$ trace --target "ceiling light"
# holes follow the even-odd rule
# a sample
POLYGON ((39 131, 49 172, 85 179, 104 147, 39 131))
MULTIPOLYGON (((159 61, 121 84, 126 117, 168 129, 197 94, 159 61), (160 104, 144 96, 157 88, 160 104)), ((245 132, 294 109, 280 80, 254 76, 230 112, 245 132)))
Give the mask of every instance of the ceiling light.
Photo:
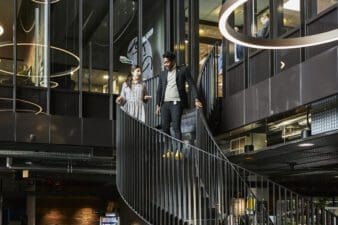
POLYGON ((294 11, 300 11, 300 4, 299 0, 290 0, 288 1, 283 4, 283 8, 286 9, 294 11))
POLYGON ((297 147, 310 147, 314 146, 314 143, 302 143, 297 145, 299 146, 297 147))
POLYGON ((103 79, 108 80, 109 78, 109 76, 107 75, 103 75, 103 79))
POLYGON ((1 37, 4 33, 4 29, 2 25, 0 25, 0 35, 1 37))
POLYGON ((244 46, 252 48, 265 49, 291 49, 305 47, 314 46, 336 41, 338 40, 338 29, 333 30, 317 34, 303 37, 296 38, 276 39, 261 39, 253 37, 247 36, 236 31, 232 28, 228 22, 229 17, 231 16, 236 9, 248 1, 249 0, 228 0, 223 4, 222 8, 219 21, 219 27, 220 31, 225 38, 234 43, 244 46))
MULTIPOLYGON (((72 75, 77 71, 80 69, 80 58, 72 52, 65 49, 53 46, 49 46, 49 48, 58 52, 64 53, 68 56, 73 58, 75 62, 76 60, 77 62, 77 67, 73 67, 71 70, 67 70, 62 72, 60 72, 53 74, 50 75, 50 78, 58 77, 62 77, 70 74, 72 75)), ((48 46, 44 44, 34 43, 17 43, 17 46, 31 46, 36 47, 47 48, 48 46)), ((14 46, 14 43, 1 43, 0 46, 0 48, 4 48, 14 46)), ((11 75, 15 75, 14 74, 13 72, 9 70, 9 71, 2 69, 0 69, 0 72, 11 75)), ((40 75, 32 75, 29 77, 39 77, 40 79, 40 75)), ((25 76, 26 78, 26 75, 22 75, 18 74, 17 76, 25 76)))
MULTIPOLYGON (((32 0, 32 2, 34 2, 38 4, 46 4, 49 2, 45 0, 32 0)), ((58 2, 61 0, 51 0, 50 3, 51 4, 53 4, 58 2)))

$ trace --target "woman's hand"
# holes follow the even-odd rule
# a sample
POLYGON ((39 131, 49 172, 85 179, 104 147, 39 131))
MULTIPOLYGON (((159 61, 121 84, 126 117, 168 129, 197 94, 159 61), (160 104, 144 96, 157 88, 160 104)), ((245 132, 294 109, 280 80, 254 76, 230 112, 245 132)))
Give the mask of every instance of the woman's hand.
POLYGON ((152 96, 146 95, 144 96, 144 100, 148 100, 152 99, 152 96))
POLYGON ((115 102, 120 105, 124 102, 124 98, 121 96, 119 96, 116 100, 115 102))
POLYGON ((203 107, 203 105, 201 101, 197 99, 195 99, 195 107, 198 109, 203 107))

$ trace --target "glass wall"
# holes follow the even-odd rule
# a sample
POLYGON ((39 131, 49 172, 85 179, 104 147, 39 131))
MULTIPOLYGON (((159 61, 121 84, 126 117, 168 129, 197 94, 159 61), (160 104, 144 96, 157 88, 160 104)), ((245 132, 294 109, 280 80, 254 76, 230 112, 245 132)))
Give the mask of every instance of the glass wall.
POLYGON ((100 0, 96 1, 88 0, 1 0, 0 5, 0 75, 0 102, 1 110, 13 110, 12 87, 15 81, 17 104, 17 111, 35 114, 46 114, 81 117, 93 117, 108 118, 112 104, 110 93, 119 94, 121 86, 130 70, 131 65, 137 64, 139 13, 138 6, 143 7, 143 20, 141 21, 143 30, 143 57, 140 62, 143 67, 144 79, 152 77, 161 71, 161 56, 164 50, 165 33, 164 18, 164 3, 160 1, 154 5, 152 1, 144 1, 143 5, 139 5, 139 1, 129 0, 100 0), (17 76, 13 80, 13 67, 15 57, 17 76), (17 43, 17 50, 14 56, 14 44, 17 43), (13 24, 15 24, 16 35, 13 35, 13 24), (153 10, 156 6, 156 13, 155 18, 153 10), (109 79, 112 81, 110 90, 109 79))
POLYGON ((83 91, 89 92, 108 93, 109 67, 109 0, 99 0, 95 2, 88 0, 83 0, 83 70, 82 81, 83 91))
MULTIPOLYGON (((243 60, 244 54, 244 47, 240 45, 229 42, 228 48, 229 50, 228 54, 229 54, 228 60, 228 64, 231 65, 231 64, 239 62, 243 60)), ((240 33, 245 33, 244 20, 244 7, 242 6, 238 7, 233 14, 233 24, 234 30, 240 33)))
POLYGON ((12 0, 4 0, 0 2, 0 62, 0 113, 4 112, 5 113, 12 111, 13 99, 12 100, 13 94, 12 90, 13 84, 13 37, 13 25, 12 27, 14 17, 13 13, 14 9, 14 5, 12 0), (8 42, 10 44, 4 44, 8 42))
POLYGON ((210 53, 216 43, 218 48, 215 53, 218 58, 217 63, 217 78, 215 81, 217 85, 215 90, 218 97, 223 97, 223 74, 225 74, 223 71, 223 64, 227 63, 225 56, 224 58, 225 53, 223 50, 222 39, 223 37, 220 32, 218 26, 218 19, 219 15, 222 5, 222 0, 213 0, 211 1, 207 0, 199 1, 199 34, 200 38, 199 49, 199 65, 200 71, 206 61, 207 57, 210 53))
POLYGON ((259 38, 269 38, 271 34, 270 29, 270 17, 271 19, 270 12, 270 7, 269 0, 254 0, 251 8, 251 12, 249 12, 249 15, 251 15, 252 24, 251 27, 251 32, 252 36, 259 38))
POLYGON ((80 2, 79 0, 69 1, 60 0, 50 5, 50 62, 50 89, 51 87, 50 96, 50 113, 56 115, 79 116, 79 98, 78 94, 79 88, 80 61, 79 30, 79 20, 80 2))
POLYGON ((281 12, 277 17, 279 19, 279 23, 278 36, 282 35, 295 28, 300 26, 300 0, 283 0, 281 7, 282 7, 282 11, 281 12))
POLYGON ((162 56, 165 51, 164 40, 165 42, 165 24, 164 19, 165 2, 161 1, 143 0, 143 23, 142 30, 143 34, 142 41, 143 39, 142 48, 142 63, 143 79, 148 79, 153 77, 157 75, 161 72, 162 68, 162 56), (157 18, 155 22, 154 18, 157 18))
POLYGON ((125 1, 121 0, 114 1, 113 26, 113 47, 114 51, 113 58, 113 74, 112 85, 114 94, 119 94, 121 90, 122 84, 126 79, 128 74, 130 73, 130 69, 132 64, 137 64, 137 55, 136 51, 137 47, 138 23, 138 5, 136 1, 129 0, 125 1))
POLYGON ((46 87, 48 79, 48 63, 47 59, 48 51, 48 21, 45 21, 46 16, 48 19, 48 5, 46 4, 25 0, 18 7, 18 18, 16 30, 17 30, 17 59, 19 63, 17 65, 17 74, 18 72, 17 83, 19 86, 23 86, 46 87))
POLYGON ((125 82, 130 72, 132 65, 137 65, 138 63, 137 48, 138 50, 138 36, 139 28, 138 30, 139 13, 138 9, 139 5, 137 1, 127 0, 128 1, 118 0, 114 2, 114 17, 113 29, 114 33, 113 40, 113 74, 113 93, 118 95, 121 91, 123 82, 125 82))
POLYGON ((18 14, 17 19, 16 33, 17 49, 17 69, 16 86, 21 88, 16 88, 17 106, 18 112, 21 112, 20 108, 24 108, 26 112, 39 114, 47 112, 47 87, 49 80, 50 65, 49 44, 49 5, 44 2, 24 0, 22 1, 17 1, 17 10, 18 14))
POLYGON ((50 73, 51 87, 53 88, 71 90, 78 90, 79 86, 78 81, 80 64, 79 47, 79 0, 69 1, 61 0, 51 5, 50 26, 50 46, 51 44, 50 53, 50 73))

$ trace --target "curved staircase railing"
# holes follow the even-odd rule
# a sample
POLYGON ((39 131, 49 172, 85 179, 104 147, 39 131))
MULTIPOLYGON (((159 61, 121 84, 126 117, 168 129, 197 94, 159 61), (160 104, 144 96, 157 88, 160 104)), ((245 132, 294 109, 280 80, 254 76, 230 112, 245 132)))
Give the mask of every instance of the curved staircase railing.
MULTIPOLYGON (((292 191, 266 178, 231 163, 222 152, 215 141, 209 129, 203 114, 197 111, 196 122, 196 147, 167 135, 154 127, 158 124, 159 119, 152 115, 154 111, 154 105, 148 105, 149 109, 146 124, 131 117, 119 108, 117 110, 117 186, 122 197, 131 208, 148 224, 163 225, 181 224, 186 225, 219 225, 223 224, 234 225, 290 225, 297 224, 337 225, 337 217, 319 205, 314 203, 311 198, 303 197, 292 191), (178 149, 180 153, 175 152, 178 149)), ((155 98, 156 82, 158 78, 154 78, 146 82, 150 94, 155 98)))
POLYGON ((183 224, 189 225, 250 224, 304 224, 337 225, 337 218, 317 205, 308 198, 303 197, 282 186, 275 183, 261 176, 233 164, 217 153, 213 154, 196 147, 170 137, 158 130, 134 119, 118 108, 117 116, 118 140, 117 145, 118 169, 117 184, 120 194, 130 207, 150 224, 160 225, 183 224), (178 148, 182 151, 182 155, 166 154, 168 150, 174 150, 178 148))

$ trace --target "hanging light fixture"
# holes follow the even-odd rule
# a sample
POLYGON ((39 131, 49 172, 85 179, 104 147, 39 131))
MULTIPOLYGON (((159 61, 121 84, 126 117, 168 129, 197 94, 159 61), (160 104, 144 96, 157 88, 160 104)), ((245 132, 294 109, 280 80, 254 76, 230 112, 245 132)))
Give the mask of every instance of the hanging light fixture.
POLYGON ((244 46, 252 48, 265 49, 290 49, 297 48, 314 46, 336 41, 338 40, 338 29, 333 30, 317 34, 304 37, 297 38, 275 39, 260 39, 253 37, 246 36, 237 32, 229 25, 228 20, 231 14, 240 6, 249 0, 228 0, 223 4, 222 8, 219 21, 219 27, 220 31, 225 38, 234 43, 244 46))
MULTIPOLYGON (((38 4, 47 4, 49 0, 32 0, 32 2, 34 2, 38 4)), ((50 3, 51 4, 53 4, 58 2, 61 0, 51 0, 50 3)))

